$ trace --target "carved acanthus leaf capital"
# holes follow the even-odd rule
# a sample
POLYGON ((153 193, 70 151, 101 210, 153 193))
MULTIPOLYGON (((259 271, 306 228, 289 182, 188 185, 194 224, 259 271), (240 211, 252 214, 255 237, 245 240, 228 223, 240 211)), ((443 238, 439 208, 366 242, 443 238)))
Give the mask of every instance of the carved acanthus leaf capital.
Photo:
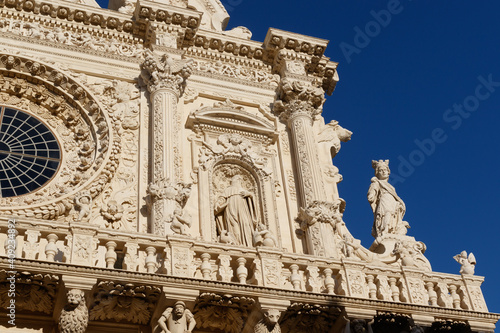
POLYGON ((304 114, 313 118, 320 114, 322 110, 322 106, 325 100, 323 89, 313 83, 295 80, 291 80, 286 78, 280 82, 279 99, 275 104, 275 110, 279 115, 282 120, 287 120, 295 115, 304 114))
POLYGON ((345 207, 345 202, 343 199, 339 199, 333 202, 323 201, 314 201, 306 208, 300 208, 298 217, 296 219, 300 224, 302 230, 306 230, 310 226, 316 223, 328 223, 334 225, 338 223, 342 222, 342 218, 345 207))
POLYGON ((167 89, 173 91, 178 96, 180 96, 184 90, 187 78, 193 73, 193 60, 176 60, 172 58, 167 54, 164 54, 161 59, 158 60, 150 50, 145 51, 145 59, 141 66, 141 77, 147 85, 149 92, 152 93, 160 89, 167 89))

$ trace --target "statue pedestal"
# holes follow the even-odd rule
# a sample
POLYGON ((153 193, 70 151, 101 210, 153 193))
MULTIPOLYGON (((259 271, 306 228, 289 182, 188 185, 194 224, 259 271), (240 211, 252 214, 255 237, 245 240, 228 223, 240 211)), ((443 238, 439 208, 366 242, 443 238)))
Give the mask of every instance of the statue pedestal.
POLYGON ((382 257, 394 256, 392 251, 395 249, 396 243, 401 242, 416 242, 414 237, 403 235, 399 235, 389 234, 391 235, 386 235, 378 238, 373 242, 369 249, 370 251, 378 254, 382 257))

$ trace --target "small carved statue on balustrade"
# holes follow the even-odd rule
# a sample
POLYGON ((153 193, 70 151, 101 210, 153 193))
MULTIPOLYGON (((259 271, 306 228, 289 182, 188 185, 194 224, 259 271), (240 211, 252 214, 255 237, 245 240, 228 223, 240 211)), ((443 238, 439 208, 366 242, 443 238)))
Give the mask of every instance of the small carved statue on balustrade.
POLYGON ((79 212, 79 214, 77 220, 81 222, 84 218, 88 218, 89 217, 91 212, 92 198, 88 193, 84 192, 77 195, 74 199, 75 207, 79 212))
POLYGON ((161 333, 191 333, 196 326, 196 322, 193 315, 189 309, 187 309, 185 303, 181 301, 177 301, 174 305, 174 307, 170 307, 165 310, 162 315, 158 321, 158 326, 162 329, 161 333))
POLYGON ((171 219, 171 223, 170 227, 172 231, 177 234, 189 236, 189 234, 187 230, 191 225, 191 217, 188 213, 183 213, 182 209, 178 208, 176 208, 173 214, 171 219))
POLYGON ((235 244, 251 247, 253 244, 253 231, 257 223, 256 209, 253 194, 242 187, 241 183, 242 179, 242 175, 236 175, 232 177, 230 185, 225 189, 223 195, 218 200, 215 206, 216 224, 219 235, 227 234, 233 238, 235 244))
POLYGON ((461 266, 460 273, 463 274, 469 274, 473 275, 475 271, 476 260, 475 257, 472 252, 467 256, 467 252, 466 251, 462 251, 461 253, 454 256, 454 258, 461 266))
POLYGON ((253 234, 253 238, 254 246, 258 246, 275 247, 277 246, 277 241, 276 239, 271 232, 267 229, 265 225, 261 224, 258 224, 257 229, 255 230, 253 234))
POLYGON ((70 289, 67 294, 67 303, 62 310, 59 319, 59 329, 61 333, 85 333, 88 323, 88 310, 86 306, 84 295, 84 291, 77 289, 70 289))
POLYGON ((263 312, 264 318, 255 325, 254 329, 254 333, 281 333, 281 329, 278 321, 280 317, 280 312, 275 309, 270 309, 263 312))
POLYGON ((374 221, 371 235, 377 239, 390 234, 405 235, 409 226, 407 222, 402 220, 406 209, 404 202, 397 194, 395 189, 388 181, 390 173, 389 164, 389 160, 381 160, 377 161, 372 161, 372 166, 375 170, 376 177, 372 177, 367 197, 374 214, 374 221))

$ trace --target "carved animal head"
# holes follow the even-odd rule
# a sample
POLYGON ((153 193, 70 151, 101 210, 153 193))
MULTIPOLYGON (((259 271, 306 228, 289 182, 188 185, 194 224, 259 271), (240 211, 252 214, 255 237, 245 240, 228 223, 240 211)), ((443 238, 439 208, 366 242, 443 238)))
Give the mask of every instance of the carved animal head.
POLYGON ((68 291, 67 295, 67 299, 68 301, 67 306, 71 308, 75 308, 79 306, 81 304, 85 305, 84 292, 78 289, 72 289, 68 291))
POLYGON ((281 315, 279 310, 274 309, 270 309, 264 312, 264 319, 265 323, 271 326, 273 326, 277 324, 281 315))

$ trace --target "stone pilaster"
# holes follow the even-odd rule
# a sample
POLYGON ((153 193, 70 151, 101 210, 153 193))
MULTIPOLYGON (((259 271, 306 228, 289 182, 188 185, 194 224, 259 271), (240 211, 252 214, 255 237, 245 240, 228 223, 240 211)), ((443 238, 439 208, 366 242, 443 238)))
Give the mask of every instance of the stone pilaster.
POLYGON ((141 76, 146 84, 150 93, 150 100, 152 108, 151 125, 153 133, 151 140, 151 181, 148 191, 152 220, 152 233, 159 235, 166 235, 169 231, 165 223, 170 220, 176 206, 175 198, 177 194, 176 184, 180 179, 179 150, 179 137, 180 130, 178 122, 179 116, 177 109, 179 98, 184 90, 185 82, 192 72, 192 66, 190 61, 172 59, 167 53, 161 59, 157 59, 152 52, 146 51, 145 62, 141 65, 142 71, 141 76))

